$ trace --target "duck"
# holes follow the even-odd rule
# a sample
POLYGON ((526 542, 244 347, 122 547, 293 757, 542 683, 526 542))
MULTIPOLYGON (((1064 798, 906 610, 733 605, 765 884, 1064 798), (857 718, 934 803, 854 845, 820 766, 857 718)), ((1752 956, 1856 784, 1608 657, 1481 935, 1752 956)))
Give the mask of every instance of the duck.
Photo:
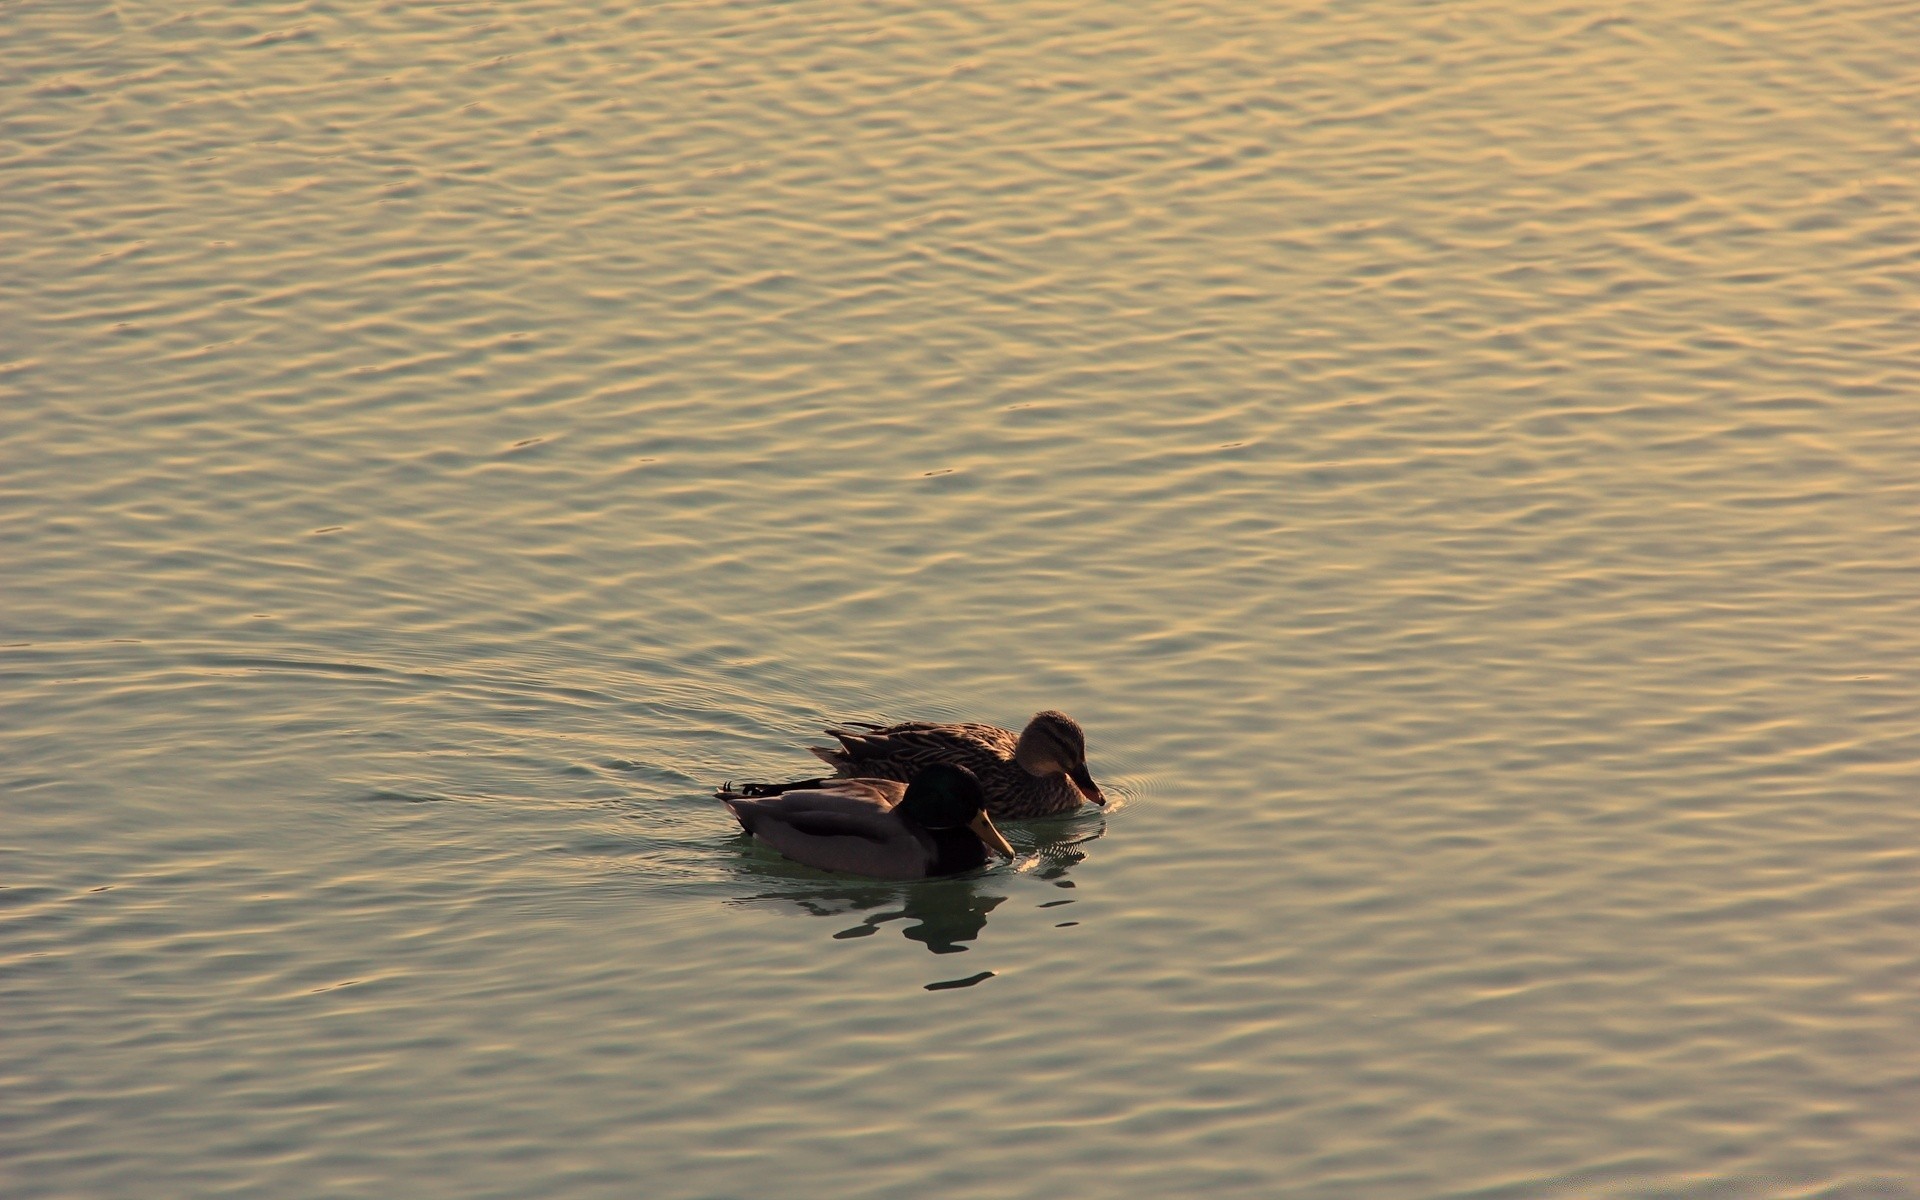
POLYGON ((929 764, 944 762, 966 767, 979 781, 988 813, 1005 821, 1057 815, 1075 811, 1085 802, 1103 806, 1107 799, 1088 773, 1084 731, 1075 720, 1056 710, 1036 712, 1019 734, 990 724, 913 722, 890 725, 850 722, 824 730, 838 741, 838 747, 808 747, 812 753, 834 768, 838 777, 907 780, 929 764))
POLYGON ((717 795, 745 832, 790 860, 821 869, 890 880, 914 880, 964 873, 987 865, 990 849, 1012 860, 1014 851, 986 811, 979 782, 971 771, 952 763, 933 763, 916 772, 908 783, 878 778, 816 779, 781 785, 754 785, 752 794, 725 785, 717 795))

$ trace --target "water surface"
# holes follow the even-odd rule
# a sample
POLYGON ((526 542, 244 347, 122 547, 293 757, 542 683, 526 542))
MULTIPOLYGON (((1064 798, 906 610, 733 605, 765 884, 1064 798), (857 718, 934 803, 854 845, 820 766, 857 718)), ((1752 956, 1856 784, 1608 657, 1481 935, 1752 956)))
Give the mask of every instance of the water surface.
POLYGON ((9 1196, 1068 1197, 1883 1197, 1920 1195, 1920 817, 1920 425, 1917 13, 1895 4, 850 4, 175 4, 17 3, 0 12, 0 392, 0 804, 0 1177, 9 1196), (1046 706, 1081 719, 1114 810, 1014 828, 1019 864, 932 885, 873 884, 808 873, 741 842, 709 793, 721 780, 805 773, 819 726, 838 719, 1023 719, 1046 706))

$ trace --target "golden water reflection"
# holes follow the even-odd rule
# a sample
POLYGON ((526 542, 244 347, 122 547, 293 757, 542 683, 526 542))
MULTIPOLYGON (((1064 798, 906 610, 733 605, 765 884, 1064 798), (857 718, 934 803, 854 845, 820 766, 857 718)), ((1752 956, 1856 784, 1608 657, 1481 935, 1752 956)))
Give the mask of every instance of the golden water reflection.
MULTIPOLYGON (((1007 826, 1005 830, 1016 845, 1016 862, 959 877, 902 883, 856 880, 806 868, 779 858, 741 834, 737 840, 746 844, 736 865, 745 882, 776 883, 732 902, 745 905, 766 905, 818 917, 837 918, 864 913, 856 924, 839 929, 831 935, 836 941, 870 937, 892 922, 902 922, 901 935, 937 955, 965 952, 983 935, 990 914, 1009 901, 1011 876, 1021 876, 1067 890, 1077 888, 1070 871, 1089 856, 1086 847, 1106 834, 1103 820, 1089 831, 1086 817, 1007 826)), ((1073 902, 1069 899, 1049 899, 1038 906, 1054 907, 1073 902)))

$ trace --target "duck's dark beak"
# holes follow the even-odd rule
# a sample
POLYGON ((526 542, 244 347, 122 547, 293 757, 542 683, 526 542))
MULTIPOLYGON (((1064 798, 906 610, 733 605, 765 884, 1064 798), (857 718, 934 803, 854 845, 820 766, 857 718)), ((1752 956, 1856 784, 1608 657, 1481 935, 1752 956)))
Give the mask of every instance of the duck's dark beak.
POLYGON ((1016 857, 1013 848, 993 823, 986 811, 982 810, 970 824, 970 829, 977 834, 986 845, 1011 860, 1016 857))
POLYGON ((1069 772, 1069 778, 1086 799, 1094 804, 1104 806, 1106 802, 1103 793, 1091 778, 1088 770, 1084 763, 1069 772))

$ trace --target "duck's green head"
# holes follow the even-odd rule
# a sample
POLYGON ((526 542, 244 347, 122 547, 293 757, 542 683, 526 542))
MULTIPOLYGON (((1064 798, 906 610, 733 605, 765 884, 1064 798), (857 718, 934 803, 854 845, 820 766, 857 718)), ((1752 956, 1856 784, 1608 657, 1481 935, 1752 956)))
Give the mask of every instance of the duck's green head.
POLYGON ((894 812, 928 829, 969 828, 990 848, 1011 859, 1015 856, 1012 847, 994 825, 985 809, 984 797, 977 779, 970 770, 953 764, 935 763, 923 769, 913 777, 894 812))

